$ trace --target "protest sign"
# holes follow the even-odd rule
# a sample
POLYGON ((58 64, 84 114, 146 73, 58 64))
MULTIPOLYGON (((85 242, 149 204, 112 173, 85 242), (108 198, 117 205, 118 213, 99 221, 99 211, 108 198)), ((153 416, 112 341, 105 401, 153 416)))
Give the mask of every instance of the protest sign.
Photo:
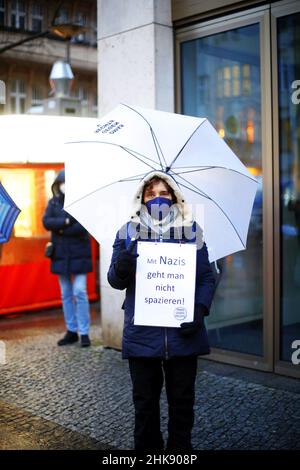
POLYGON ((196 262, 196 244, 187 244, 159 242, 138 242, 138 252, 136 278, 135 309, 134 325, 162 326, 167 327, 180 327, 181 322, 188 322, 193 321, 194 309, 195 282, 196 262))

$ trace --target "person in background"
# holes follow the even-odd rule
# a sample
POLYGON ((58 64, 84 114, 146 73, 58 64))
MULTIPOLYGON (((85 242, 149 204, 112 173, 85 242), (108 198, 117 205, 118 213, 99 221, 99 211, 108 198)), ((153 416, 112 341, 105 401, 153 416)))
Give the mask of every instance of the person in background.
POLYGON ((45 228, 51 232, 52 249, 51 258, 51 272, 58 275, 62 299, 64 318, 67 330, 63 338, 58 341, 58 346, 63 346, 77 342, 79 333, 82 347, 87 347, 91 344, 89 336, 90 320, 90 311, 87 293, 87 273, 92 271, 91 245, 89 236, 86 230, 71 216, 63 210, 65 187, 65 174, 63 169, 57 176, 52 186, 53 197, 49 201, 43 219, 43 224, 45 228))

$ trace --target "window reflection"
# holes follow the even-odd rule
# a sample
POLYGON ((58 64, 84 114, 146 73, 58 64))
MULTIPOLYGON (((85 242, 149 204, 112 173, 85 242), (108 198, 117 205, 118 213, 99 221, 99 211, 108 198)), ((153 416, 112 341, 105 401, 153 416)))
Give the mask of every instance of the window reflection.
POLYGON ((214 268, 219 283, 217 289, 212 309, 207 324, 212 346, 262 356, 262 331, 263 327, 262 314, 263 297, 262 290, 262 171, 261 148, 261 113, 259 24, 252 25, 182 43, 181 52, 182 111, 185 114, 208 118, 220 135, 259 181, 259 188, 256 195, 249 231, 246 250, 220 260, 214 268))
POLYGON ((281 343, 280 354, 282 360, 291 361, 292 350, 291 345, 293 341, 300 339, 300 203, 300 106, 292 98, 294 81, 300 79, 300 39, 299 28, 300 14, 294 14, 278 19, 277 25, 278 35, 278 84, 279 120, 280 165, 281 215, 281 343))

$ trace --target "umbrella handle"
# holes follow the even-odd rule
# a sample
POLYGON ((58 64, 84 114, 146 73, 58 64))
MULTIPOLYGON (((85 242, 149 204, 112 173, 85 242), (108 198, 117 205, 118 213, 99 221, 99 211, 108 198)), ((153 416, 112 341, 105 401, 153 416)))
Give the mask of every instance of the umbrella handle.
POLYGON ((217 274, 220 274, 220 270, 218 266, 216 261, 214 261, 214 263, 217 274))
POLYGON ((128 253, 133 254, 135 246, 136 246, 137 242, 137 238, 132 238, 127 248, 128 253))

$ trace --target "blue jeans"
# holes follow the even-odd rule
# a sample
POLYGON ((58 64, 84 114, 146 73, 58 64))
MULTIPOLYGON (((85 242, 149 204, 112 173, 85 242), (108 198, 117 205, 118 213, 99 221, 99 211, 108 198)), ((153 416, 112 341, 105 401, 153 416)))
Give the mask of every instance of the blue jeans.
POLYGON ((87 274, 75 274, 71 276, 59 275, 59 282, 61 290, 62 299, 64 316, 66 326, 68 331, 74 332, 78 331, 80 335, 86 335, 89 333, 90 321, 90 316, 89 303, 87 293, 87 274))

